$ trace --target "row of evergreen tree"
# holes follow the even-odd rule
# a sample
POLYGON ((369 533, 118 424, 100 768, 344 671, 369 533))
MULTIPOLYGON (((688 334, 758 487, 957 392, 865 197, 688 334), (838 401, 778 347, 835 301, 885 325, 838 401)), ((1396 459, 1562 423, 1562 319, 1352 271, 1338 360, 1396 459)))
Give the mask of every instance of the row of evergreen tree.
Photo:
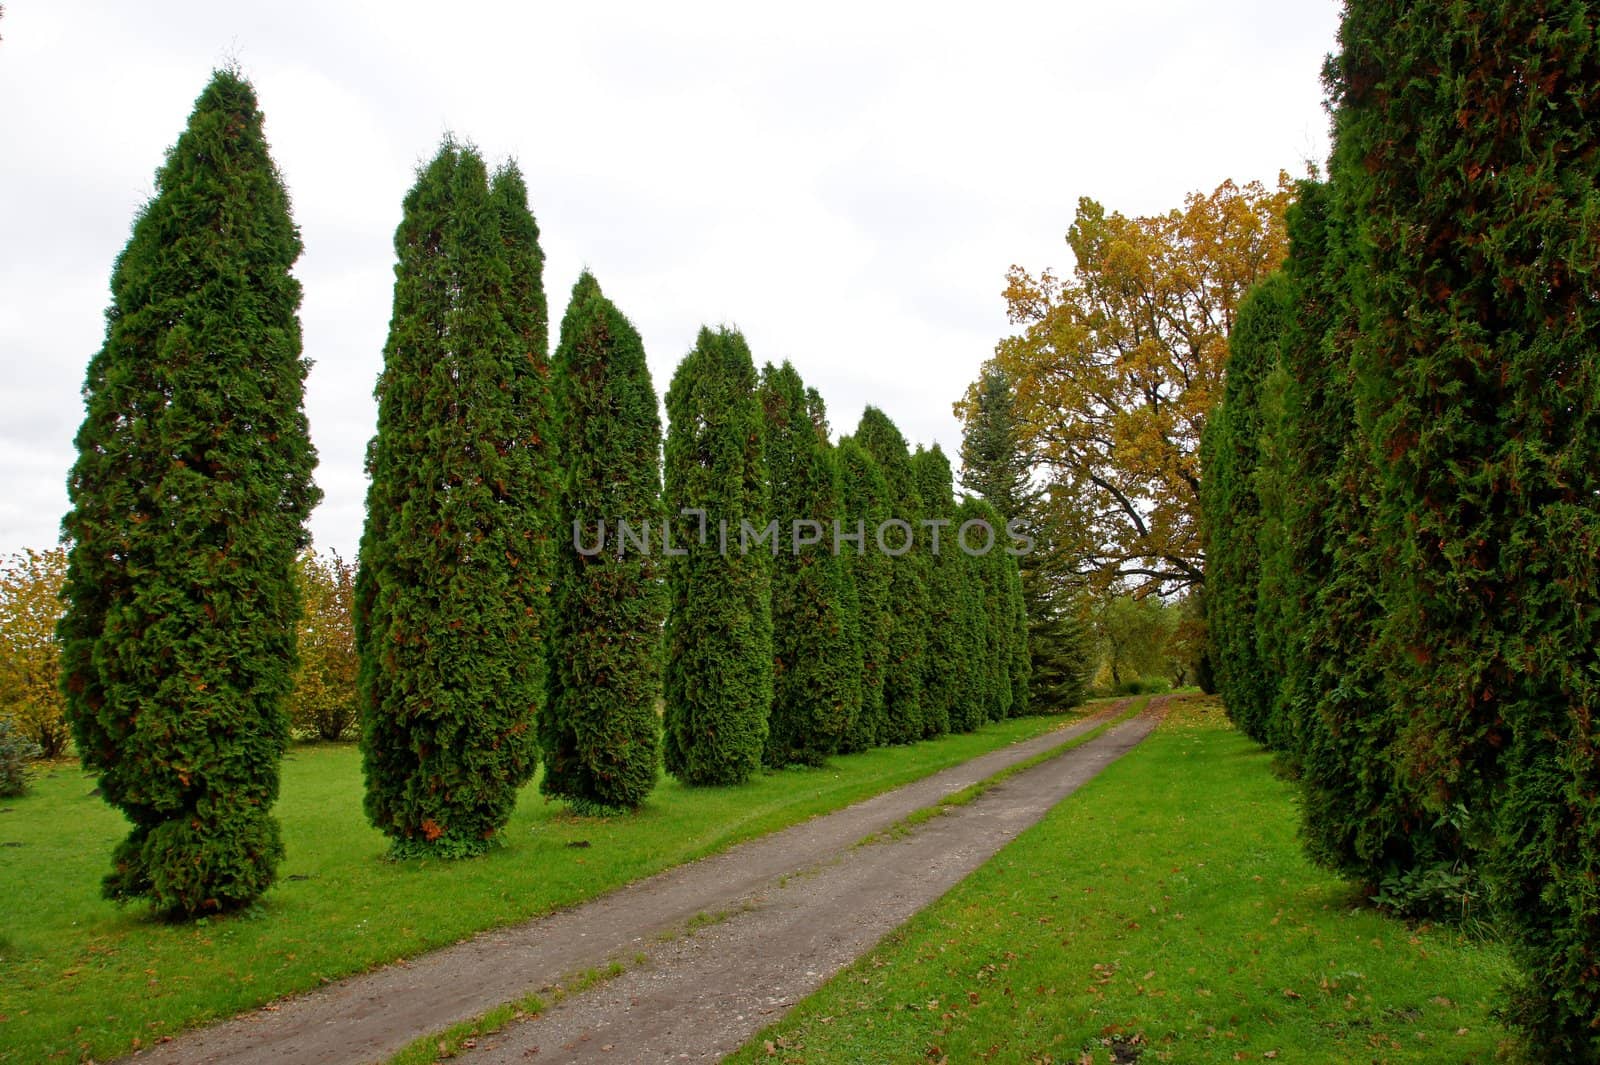
POLYGON ((1304 183, 1290 218, 1292 250, 1284 270, 1257 288, 1237 317, 1224 401, 1206 429, 1207 598, 1220 687, 1241 729, 1284 754, 1300 780, 1308 851, 1321 864, 1363 884, 1379 900, 1419 916, 1456 916, 1485 897, 1522 973, 1505 1016, 1528 1035, 1541 1062, 1600 1062, 1600 653, 1600 244, 1599 7, 1586 2, 1395 5, 1349 0, 1341 32, 1342 51, 1326 68, 1336 139, 1327 182, 1304 183))
MULTIPOLYGON (((538 228, 514 164, 491 172, 475 150, 447 140, 407 194, 396 238, 394 302, 367 465, 371 480, 353 598, 367 814, 401 854, 469 855, 495 843, 539 764, 544 792, 586 810, 637 807, 665 769, 688 784, 737 784, 765 765, 818 764, 832 754, 964 730, 1026 709, 1029 665, 1021 582, 1000 515, 984 500, 956 500, 950 465, 937 447, 914 452, 884 413, 869 406, 855 435, 831 445, 823 402, 788 363, 760 371, 737 331, 703 329, 668 390, 664 467, 658 403, 638 334, 586 271, 576 284, 551 355, 538 228), (804 546, 727 551, 723 529, 789 532, 796 521, 827 532, 804 546), (645 550, 622 537, 591 551, 575 533, 620 520, 672 539, 645 550), (970 555, 951 544, 960 525, 977 519, 1000 535, 988 554, 970 555), (908 524, 916 546, 895 557, 877 549, 877 529, 894 520, 908 524), (835 551, 835 524, 867 541, 835 551)), ((134 826, 104 887, 111 898, 148 898, 159 912, 190 915, 245 906, 270 885, 283 849, 274 817, 299 614, 293 571, 315 501, 293 264, 302 248, 249 84, 225 70, 204 91, 116 265, 105 345, 90 364, 64 534, 71 543, 61 635, 67 715, 83 761, 134 826)))

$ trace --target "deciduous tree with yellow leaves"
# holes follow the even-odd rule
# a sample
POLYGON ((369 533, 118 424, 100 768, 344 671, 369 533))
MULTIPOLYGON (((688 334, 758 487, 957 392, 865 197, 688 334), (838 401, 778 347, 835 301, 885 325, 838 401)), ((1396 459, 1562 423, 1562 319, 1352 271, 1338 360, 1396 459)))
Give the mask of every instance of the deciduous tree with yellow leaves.
POLYGON ((0 561, 0 716, 11 718, 18 732, 40 748, 45 757, 55 758, 65 751, 70 733, 64 717, 64 700, 59 687, 60 653, 54 632, 63 608, 59 598, 66 571, 66 548, 58 547, 44 551, 26 550, 0 561))
MULTIPOLYGON (((1048 518, 1075 570, 1101 587, 1123 584, 1149 591, 1171 591, 1203 582, 1204 563, 1199 526, 1199 440, 1207 414, 1219 398, 1234 314, 1247 289, 1282 263, 1286 250, 1284 215, 1293 195, 1287 174, 1280 174, 1276 188, 1226 181, 1210 194, 1192 193, 1182 209, 1147 217, 1126 217, 1084 197, 1066 239, 1076 261, 1070 278, 1011 267, 1004 292, 1010 321, 1022 331, 999 342, 992 363, 1016 384, 1016 410, 1024 448, 1049 479, 1048 518)), ((974 395, 960 407, 970 417, 974 395)))

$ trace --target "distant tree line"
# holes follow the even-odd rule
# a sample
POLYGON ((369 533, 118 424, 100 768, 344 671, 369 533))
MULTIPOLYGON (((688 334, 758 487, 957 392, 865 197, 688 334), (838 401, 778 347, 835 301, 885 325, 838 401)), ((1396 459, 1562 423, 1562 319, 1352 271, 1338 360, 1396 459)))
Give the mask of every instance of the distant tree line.
POLYGON ((690 785, 739 784, 764 766, 818 765, 832 754, 924 739, 1077 698, 1076 682, 1058 677, 1032 698, 1026 582, 1008 537, 1002 449, 964 448, 969 477, 995 499, 957 498, 950 462, 937 447, 913 450, 884 412, 868 407, 855 434, 831 443, 824 402, 788 362, 758 369, 739 332, 704 329, 673 375, 665 439, 640 335, 586 271, 574 287, 552 355, 538 228, 516 165, 490 170, 476 149, 448 138, 405 196, 397 235, 393 311, 379 381, 365 525, 357 564, 311 552, 304 524, 319 496, 305 414, 295 261, 301 245, 250 84, 232 70, 217 72, 171 151, 114 271, 105 345, 90 364, 62 552, 27 561, 58 570, 65 612, 35 611, 57 657, 6 653, 7 700, 27 706, 56 693, 79 756, 132 826, 104 886, 109 898, 146 900, 161 914, 190 916, 247 906, 271 884, 283 851, 273 807, 280 757, 292 733, 331 739, 359 728, 368 818, 391 838, 393 855, 470 856, 499 843, 521 790, 542 764, 541 790, 587 813, 636 808, 665 770, 690 785), (671 537, 675 550, 647 550, 623 536, 590 551, 574 533, 608 518, 671 537), (726 551, 728 526, 774 532, 759 551, 726 551), (989 550, 960 551, 961 533, 987 526, 989 550), (874 543, 900 522, 912 535, 889 551, 874 543))
POLYGON ((1336 136, 1327 180, 1303 182, 1289 216, 1290 254, 1282 271, 1256 287, 1237 315, 1223 403, 1206 430, 1207 599, 1222 691, 1240 728, 1280 752, 1299 779, 1308 853, 1399 912, 1432 919, 1479 912, 1496 921, 1521 972, 1503 1016, 1526 1035, 1538 1061, 1573 1063, 1600 1061, 1600 735, 1600 345, 1597 107, 1600 102, 1600 16, 1591 2, 1390 5, 1354 0, 1346 5, 1339 54, 1325 68, 1336 136))

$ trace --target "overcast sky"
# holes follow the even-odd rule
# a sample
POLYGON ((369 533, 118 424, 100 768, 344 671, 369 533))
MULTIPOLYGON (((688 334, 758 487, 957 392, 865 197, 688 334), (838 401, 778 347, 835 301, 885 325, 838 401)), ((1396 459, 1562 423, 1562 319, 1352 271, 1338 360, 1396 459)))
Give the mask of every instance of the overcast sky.
POLYGON ((311 427, 325 499, 310 522, 317 544, 353 557, 362 522, 364 449, 376 419, 372 394, 390 313, 394 234, 403 195, 446 131, 522 166, 542 233, 553 338, 577 273, 586 265, 643 335, 659 392, 703 323, 740 327, 759 362, 787 359, 826 397, 835 431, 850 431, 867 402, 882 407, 912 440, 959 450, 959 426, 950 409, 1008 327, 1000 293, 1007 266, 1071 268, 1063 238, 1081 195, 1129 215, 1162 212, 1226 179, 1268 181, 1326 158, 1328 132, 1318 73, 1338 26, 1334 0, 1131 0, 1029 4, 384 3, 284 0, 271 4, 6 0, 0 33, 0 309, 0 553, 56 542, 87 360, 102 342, 110 269, 162 160, 215 66, 235 59, 257 89, 272 150, 288 184, 306 250, 299 264, 311 427))

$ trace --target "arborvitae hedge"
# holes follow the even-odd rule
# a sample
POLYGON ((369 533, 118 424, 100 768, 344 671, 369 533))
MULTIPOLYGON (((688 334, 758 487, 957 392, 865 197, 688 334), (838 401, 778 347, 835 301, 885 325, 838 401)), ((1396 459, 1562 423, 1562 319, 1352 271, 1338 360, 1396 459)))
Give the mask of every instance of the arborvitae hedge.
POLYGON ((755 368, 743 336, 725 327, 715 332, 702 328, 696 344, 677 369, 666 399, 669 423, 665 456, 665 499, 675 555, 668 559, 669 610, 666 626, 664 762, 669 773, 689 784, 737 784, 759 769, 766 741, 773 691, 770 583, 773 559, 768 549, 739 550, 742 526, 759 532, 769 520, 762 417, 755 368), (699 509, 706 517, 682 514, 684 509, 699 509))
POLYGON ((656 703, 660 691, 662 627, 667 603, 662 582, 661 423, 640 334, 605 296, 593 276, 584 271, 574 287, 552 363, 556 401, 555 438, 564 462, 555 510, 555 552, 548 702, 537 726, 544 766, 539 789, 582 810, 636 808, 655 785, 660 755, 660 723, 656 703), (624 539, 619 521, 644 540, 624 539))
POLYGON ((893 560, 877 549, 873 533, 892 513, 888 485, 869 453, 853 437, 843 437, 835 448, 841 488, 841 536, 861 535, 861 541, 841 542, 840 548, 847 585, 847 600, 854 600, 853 625, 859 645, 861 668, 861 700, 857 715, 844 734, 841 750, 860 751, 885 742, 884 682, 894 623, 891 568, 893 560))
POLYGON ((198 99, 186 129, 170 151, 113 272, 105 344, 89 364, 64 534, 72 542, 60 634, 69 721, 85 768, 98 773, 100 793, 133 823, 103 887, 111 899, 146 898, 160 913, 192 915, 247 906, 269 887, 284 850, 271 808, 279 791, 278 763, 289 737, 284 702, 292 686, 299 607, 293 573, 295 554, 308 541, 302 526, 319 494, 310 481, 315 459, 301 405, 305 372, 297 313, 301 290, 289 271, 302 250, 283 183, 270 157, 253 88, 234 71, 219 71, 198 99))
POLYGON ((1254 286, 1240 305, 1229 339, 1229 354, 1222 403, 1210 414, 1202 438, 1202 509, 1206 547, 1205 613, 1217 684, 1230 716, 1242 731, 1258 742, 1267 742, 1278 680, 1262 663, 1257 636, 1257 610, 1261 571, 1258 542, 1262 520, 1256 485, 1261 469, 1262 418, 1261 393, 1263 383, 1279 364, 1279 340, 1292 310, 1286 303, 1289 282, 1280 271, 1254 286))
POLYGON ((1010 715, 1017 716, 1029 713, 1033 708, 1030 696, 1031 664, 1028 641, 1029 623, 1020 570, 1016 558, 1006 551, 1010 542, 1002 522, 996 525, 996 539, 993 552, 998 554, 1005 566, 1006 596, 1005 608, 1010 621, 1009 644, 1010 654, 1009 677, 1013 695, 1010 715))
POLYGON ((408 193, 395 241, 398 258, 390 332, 378 388, 378 428, 367 457, 371 480, 357 587, 357 633, 361 662, 366 809, 373 823, 393 838, 395 854, 467 855, 493 844, 512 813, 518 788, 531 778, 538 754, 533 725, 544 697, 546 610, 555 454, 550 439, 547 331, 536 229, 516 171, 497 173, 493 188, 478 152, 447 141, 408 193))
MULTIPOLYGON (((925 736, 929 722, 924 718, 922 685, 928 625, 927 559, 931 556, 915 544, 921 528, 922 506, 906 440, 890 419, 878 408, 867 406, 854 436, 881 470, 889 491, 890 521, 898 523, 883 530, 882 542, 892 552, 901 552, 890 561, 892 627, 884 675, 885 726, 881 740, 888 744, 913 742, 925 736)), ((869 528, 868 551, 880 550, 877 534, 869 528)))
POLYGON ((929 606, 927 641, 922 682, 924 713, 945 726, 944 730, 969 731, 981 723, 979 706, 971 701, 980 664, 981 646, 974 646, 971 622, 974 601, 981 601, 982 586, 973 576, 955 539, 955 505, 952 468, 937 443, 929 450, 919 448, 911 460, 923 506, 923 522, 944 522, 939 526, 922 525, 918 534, 928 536, 930 552, 927 587, 929 606), (938 549, 933 551, 932 537, 937 527, 938 549))
POLYGON ((859 709, 862 691, 858 644, 846 605, 847 589, 844 558, 834 552, 833 522, 841 516, 839 475, 825 433, 825 416, 818 393, 806 389, 790 362, 763 367, 761 389, 770 493, 769 520, 777 522, 771 596, 773 631, 773 694, 764 759, 768 765, 819 764, 837 750, 859 709), (797 521, 814 523, 796 528, 797 521))
POLYGON ((1510 1017, 1528 1033, 1541 1061, 1600 1061, 1600 762, 1593 714, 1600 688, 1600 305, 1594 296, 1600 267, 1600 36, 1600 14, 1591 0, 1436 2, 1408 6, 1350 0, 1341 29, 1342 54, 1329 65, 1337 148, 1329 175, 1363 256, 1355 290, 1360 327, 1352 343, 1358 417, 1376 473, 1371 532, 1384 570, 1387 616, 1378 647, 1401 732, 1402 768, 1437 817, 1460 817, 1491 841, 1486 868, 1513 952, 1526 975, 1510 1017))
MULTIPOLYGON (((962 551, 967 564, 983 589, 982 664, 978 685, 982 709, 980 722, 999 720, 1012 715, 1014 710, 1014 671, 1019 633, 1016 621, 1017 588, 1015 562, 1004 551, 1006 540, 998 511, 984 500, 968 497, 956 508, 955 525, 957 536, 954 541, 960 551, 960 528, 968 522, 984 522, 995 530, 995 541, 991 550, 981 555, 962 551)), ((979 526, 973 526, 965 541, 975 553, 987 539, 979 526)))

